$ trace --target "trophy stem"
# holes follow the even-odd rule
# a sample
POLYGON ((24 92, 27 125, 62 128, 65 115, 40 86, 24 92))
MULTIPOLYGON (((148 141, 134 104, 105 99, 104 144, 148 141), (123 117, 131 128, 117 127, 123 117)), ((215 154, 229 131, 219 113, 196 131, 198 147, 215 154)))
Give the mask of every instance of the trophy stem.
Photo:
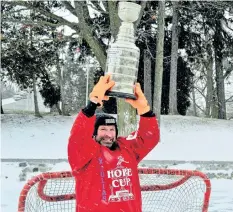
POLYGON ((126 42, 133 43, 135 42, 134 33, 134 27, 133 23, 126 22, 122 22, 121 27, 120 25, 119 33, 117 37, 117 42, 126 42))

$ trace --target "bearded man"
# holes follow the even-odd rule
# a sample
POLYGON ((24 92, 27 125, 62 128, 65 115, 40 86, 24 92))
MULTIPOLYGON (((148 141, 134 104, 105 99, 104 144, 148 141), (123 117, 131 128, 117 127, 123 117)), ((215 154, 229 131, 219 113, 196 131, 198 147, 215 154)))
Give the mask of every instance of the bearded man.
POLYGON ((142 203, 139 178, 137 168, 138 163, 156 146, 160 138, 160 132, 155 115, 150 109, 150 107, 142 91, 139 83, 136 83, 135 90, 136 100, 126 99, 127 102, 137 109, 137 112, 140 117, 138 129, 127 137, 122 137, 118 136, 117 120, 109 114, 94 114, 98 106, 102 106, 103 100, 107 101, 109 97, 105 96, 106 91, 110 89, 114 86, 115 82, 110 79, 110 75, 106 75, 101 77, 90 94, 90 101, 86 107, 81 110, 76 119, 71 130, 68 147, 68 158, 76 184, 75 188, 76 194, 76 212, 142 212, 142 203))

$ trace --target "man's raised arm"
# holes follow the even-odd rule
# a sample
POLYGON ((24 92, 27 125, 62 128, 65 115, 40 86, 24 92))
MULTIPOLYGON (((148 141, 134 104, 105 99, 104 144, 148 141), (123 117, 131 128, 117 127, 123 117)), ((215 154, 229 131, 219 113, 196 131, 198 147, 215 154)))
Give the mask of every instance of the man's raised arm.
POLYGON ((133 151, 138 162, 140 162, 158 143, 160 139, 160 131, 157 120, 155 114, 151 111, 145 96, 142 91, 139 83, 136 83, 135 88, 135 94, 137 98, 136 100, 128 99, 126 99, 126 103, 127 102, 137 109, 138 115, 140 115, 139 127, 138 130, 131 135, 126 138, 126 145, 129 145, 132 150, 133 151))
POLYGON ((99 149, 99 144, 92 138, 94 130, 94 125, 96 117, 95 114, 96 107, 103 104, 102 101, 104 100, 108 100, 108 96, 105 96, 105 92, 113 86, 114 82, 110 80, 110 76, 106 75, 101 77, 99 81, 94 87, 92 91, 89 96, 90 100, 88 104, 78 115, 72 127, 69 139, 68 148, 68 159, 71 167, 74 172, 78 171, 88 164, 93 157, 99 149))

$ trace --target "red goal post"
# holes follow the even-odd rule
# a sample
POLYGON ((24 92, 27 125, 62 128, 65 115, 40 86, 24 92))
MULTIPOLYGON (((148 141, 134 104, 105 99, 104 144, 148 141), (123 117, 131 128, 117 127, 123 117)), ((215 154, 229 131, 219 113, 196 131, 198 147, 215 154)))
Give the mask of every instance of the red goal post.
MULTIPOLYGON (((138 172, 139 174, 141 187, 143 204, 142 207, 144 212, 207 212, 208 210, 211 188, 211 184, 209 178, 202 172, 198 171, 171 169, 143 168, 138 168, 138 172)), ((25 184, 20 194, 18 205, 18 212, 53 212, 57 211, 68 212, 75 212, 75 182, 71 172, 67 171, 68 172, 51 172, 43 173, 34 177, 25 184)))

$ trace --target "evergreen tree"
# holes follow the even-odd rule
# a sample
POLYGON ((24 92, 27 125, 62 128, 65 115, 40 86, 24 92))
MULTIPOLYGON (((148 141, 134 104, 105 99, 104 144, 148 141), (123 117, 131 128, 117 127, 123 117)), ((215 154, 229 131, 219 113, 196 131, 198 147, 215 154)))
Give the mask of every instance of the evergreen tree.
MULTIPOLYGON (((56 102, 59 101, 60 97, 57 93, 60 89, 51 83, 51 75, 47 72, 54 66, 56 53, 60 46, 55 44, 56 34, 54 27, 48 27, 37 25, 16 23, 12 26, 7 22, 3 22, 2 28, 1 30, 4 35, 4 39, 2 43, 2 67, 3 71, 1 74, 3 79, 5 77, 17 83, 21 89, 29 88, 33 89, 33 80, 35 79, 42 95, 45 100, 44 102, 46 106, 52 106, 51 94, 48 93, 48 90, 53 91, 55 96, 56 102)), ((22 21, 27 18, 28 13, 22 14, 23 13, 12 13, 18 9, 9 5, 6 2, 2 4, 2 11, 5 16, 9 16, 8 19, 13 14, 14 18, 22 21)), ((42 16, 38 16, 34 10, 28 10, 31 20, 38 21, 36 22, 47 20, 47 18, 42 16)), ((56 22, 50 19, 51 23, 55 23, 56 22)))

